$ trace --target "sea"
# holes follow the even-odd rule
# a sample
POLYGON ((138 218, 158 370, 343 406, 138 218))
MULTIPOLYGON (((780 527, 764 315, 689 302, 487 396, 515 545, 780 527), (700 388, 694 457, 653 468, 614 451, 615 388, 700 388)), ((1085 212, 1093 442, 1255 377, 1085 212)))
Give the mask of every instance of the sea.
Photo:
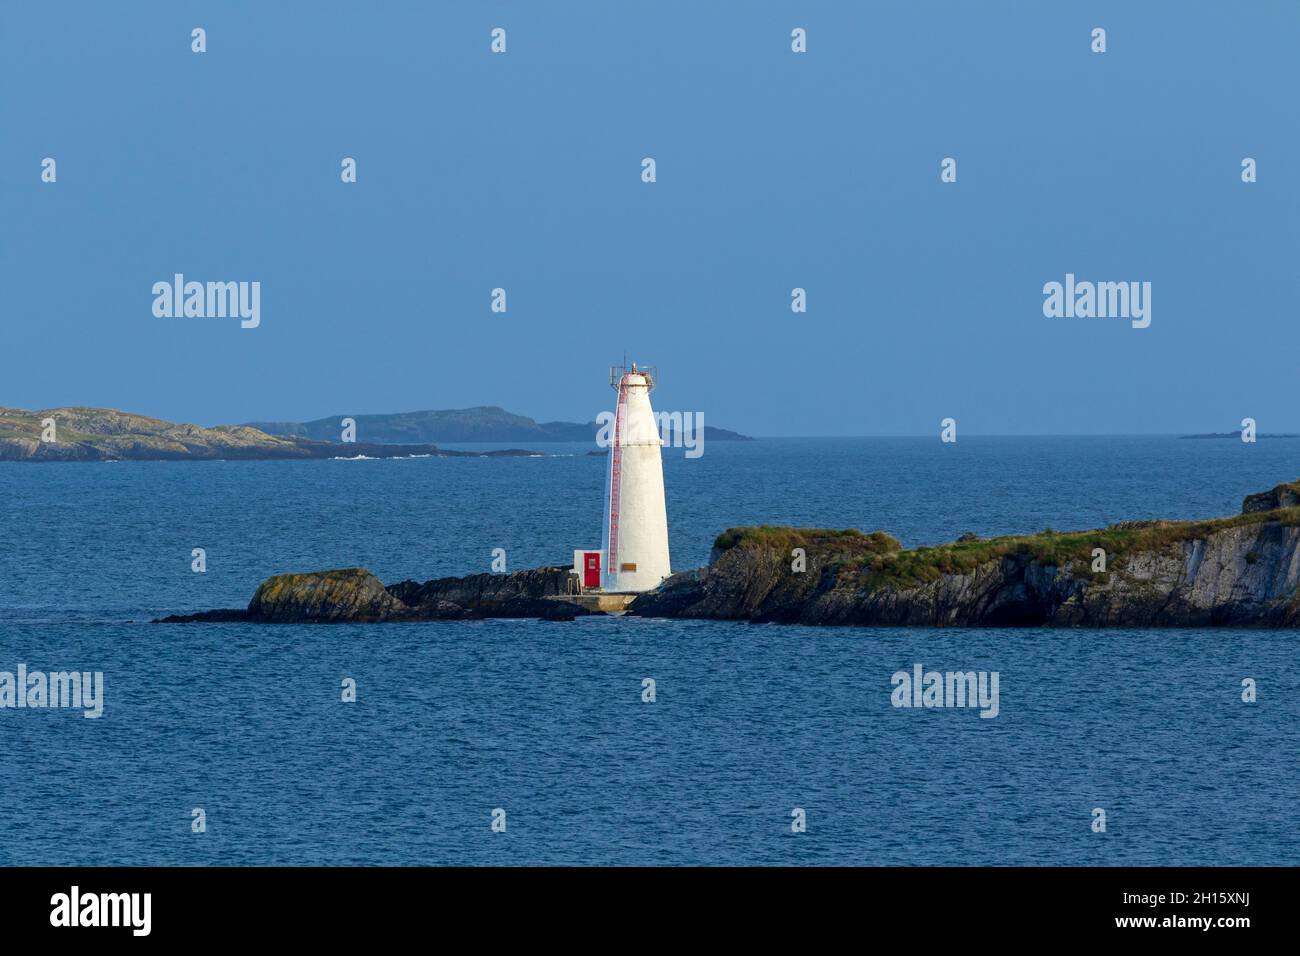
MULTIPOLYGON (((490 571, 496 548, 512 570, 571 561, 574 549, 599 547, 605 460, 580 445, 541 445, 535 457, 374 459, 290 462, 0 463, 0 671, 103 673, 102 715, 88 720, 77 708, 0 708, 0 865, 576 865, 1174 865, 1293 864, 1300 861, 1300 669, 1296 631, 825 628, 603 617, 564 622, 510 620, 374 625, 149 624, 162 615, 245 605, 260 580, 281 572, 364 566, 387 582, 490 571), (891 675, 919 664, 932 670, 999 673, 999 713, 989 720, 972 708, 895 708, 891 675)), ((1080 529, 1140 518, 1200 518, 1238 513, 1243 496, 1300 476, 1300 440, 1181 439, 1177 437, 963 437, 954 445, 931 438, 789 439, 707 443, 700 458, 666 448, 664 466, 674 569, 701 566, 724 528, 761 523, 890 531, 908 547, 994 534, 1080 529)))

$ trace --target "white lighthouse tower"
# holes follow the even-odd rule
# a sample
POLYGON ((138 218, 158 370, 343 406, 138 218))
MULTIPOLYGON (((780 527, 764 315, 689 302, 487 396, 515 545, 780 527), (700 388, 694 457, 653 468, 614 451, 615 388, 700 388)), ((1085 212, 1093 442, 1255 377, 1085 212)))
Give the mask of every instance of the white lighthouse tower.
POLYGON ((609 468, 607 473, 601 586, 604 591, 639 592, 654 588, 671 573, 661 455, 662 442, 648 393, 655 387, 655 368, 639 368, 635 363, 630 366, 610 369, 610 383, 617 393, 616 409, 610 431, 609 468))

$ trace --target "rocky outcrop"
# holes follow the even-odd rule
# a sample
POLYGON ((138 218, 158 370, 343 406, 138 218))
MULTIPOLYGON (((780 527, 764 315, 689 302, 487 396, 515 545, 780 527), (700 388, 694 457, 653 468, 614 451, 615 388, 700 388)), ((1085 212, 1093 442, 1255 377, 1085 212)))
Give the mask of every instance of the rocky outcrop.
POLYGON ((1242 514, 1253 514, 1283 508, 1288 508, 1300 506, 1300 481, 1277 485, 1269 491, 1249 495, 1243 500, 1242 514))
POLYGON ((219 610, 166 617, 155 623, 243 622, 264 623, 362 623, 452 620, 484 618, 538 618, 548 620, 570 620, 593 613, 582 607, 548 598, 578 592, 577 579, 568 568, 546 567, 503 575, 486 574, 433 580, 422 584, 409 580, 387 587, 369 571, 358 568, 278 575, 268 579, 257 588, 246 610, 219 610))
POLYGON ((406 605, 418 607, 444 602, 471 608, 480 608, 497 605, 510 600, 545 598, 558 595, 576 594, 580 590, 576 576, 569 567, 548 566, 507 574, 484 573, 465 577, 449 577, 431 580, 422 584, 408 580, 389 586, 388 591, 406 605))
POLYGON ((110 409, 71 407, 32 411, 0 407, 0 461, 243 460, 294 460, 366 457, 371 458, 421 456, 452 457, 483 457, 524 456, 536 453, 516 449, 486 452, 446 451, 432 444, 347 443, 270 435, 248 426, 221 426, 206 428, 190 424, 179 424, 110 409), (52 432, 45 424, 53 421, 52 432))
POLYGON ((304 621, 327 622, 373 622, 392 619, 405 615, 410 608, 387 591, 377 577, 365 569, 355 568, 322 572, 278 575, 267 580, 258 587, 247 608, 252 619, 267 622, 297 622, 304 621))
MULTIPOLYGON (((1227 626, 1300 627, 1300 481, 1246 498, 1241 516, 1203 521, 1130 521, 1095 530, 983 539, 971 534, 942 546, 906 550, 888 533, 764 527, 732 528, 717 538, 707 567, 673 575, 655 590, 634 599, 629 615, 828 625, 1015 627, 1210 627, 1227 626)), ((313 622, 425 621, 491 617, 534 617, 564 621, 593 612, 560 599, 579 592, 577 578, 568 567, 553 566, 501 575, 486 574, 384 585, 368 571, 353 569, 276 576, 261 584, 246 610, 224 610, 164 619, 168 623, 199 621, 313 622)))
POLYGON ((1240 517, 1200 522, 1134 522, 1094 531, 971 540, 911 551, 889 546, 889 538, 811 529, 735 528, 720 537, 708 567, 672 576, 658 589, 634 600, 629 615, 706 618, 821 625, 868 625, 1002 627, 1027 626, 1129 627, 1300 626, 1300 506, 1251 511, 1252 495, 1240 517))

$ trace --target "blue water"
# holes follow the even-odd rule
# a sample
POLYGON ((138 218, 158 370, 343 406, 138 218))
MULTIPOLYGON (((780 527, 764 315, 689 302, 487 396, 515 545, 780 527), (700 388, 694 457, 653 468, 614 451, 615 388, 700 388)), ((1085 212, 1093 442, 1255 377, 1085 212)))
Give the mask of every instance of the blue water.
MULTIPOLYGON (((597 546, 604 462, 576 446, 547 446, 547 457, 522 459, 227 463, 0 464, 0 669, 103 670, 105 716, 89 721, 73 710, 0 710, 0 864, 643 863, 736 864, 1290 864, 1300 859, 1300 817, 1294 793, 1300 722, 1300 683, 1294 632, 826 629, 602 618, 563 623, 495 621, 363 626, 147 625, 160 614, 243 605, 260 579, 280 571, 364 565, 388 581, 488 571, 492 548, 505 548, 511 569, 570 560, 572 549, 597 546), (902 710, 889 705, 890 675, 918 662, 935 669, 1000 672, 1000 716, 981 720, 975 710, 902 710), (1240 680, 1258 680, 1259 702, 1241 703, 1240 680), (342 678, 357 680, 358 702, 340 703, 342 678), (791 833, 791 808, 807 810, 807 833, 791 833), (190 572, 193 547, 207 549, 207 573, 190 572), (193 807, 206 810, 207 833, 190 832, 193 807), (642 678, 656 679, 657 702, 641 703, 642 678), (1092 808, 1106 809, 1107 832, 1091 832, 1092 808), (489 828, 496 807, 508 812, 504 835, 489 828)), ((978 534, 1090 527, 1137 517, 1196 518, 1237 512, 1243 495, 1300 476, 1300 440, 1192 441, 1169 438, 963 438, 955 447, 930 439, 782 440, 708 445, 699 460, 669 450, 665 462, 674 566, 703 564, 714 536, 730 524, 770 522, 889 530, 910 546, 978 534)))

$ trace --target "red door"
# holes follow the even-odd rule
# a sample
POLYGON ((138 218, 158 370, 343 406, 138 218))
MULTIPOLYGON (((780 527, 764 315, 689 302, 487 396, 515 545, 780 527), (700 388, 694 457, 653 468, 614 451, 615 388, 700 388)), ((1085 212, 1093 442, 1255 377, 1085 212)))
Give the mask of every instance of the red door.
POLYGON ((584 552, 584 565, 583 584, 584 588, 598 588, 600 584, 600 552, 584 552))

